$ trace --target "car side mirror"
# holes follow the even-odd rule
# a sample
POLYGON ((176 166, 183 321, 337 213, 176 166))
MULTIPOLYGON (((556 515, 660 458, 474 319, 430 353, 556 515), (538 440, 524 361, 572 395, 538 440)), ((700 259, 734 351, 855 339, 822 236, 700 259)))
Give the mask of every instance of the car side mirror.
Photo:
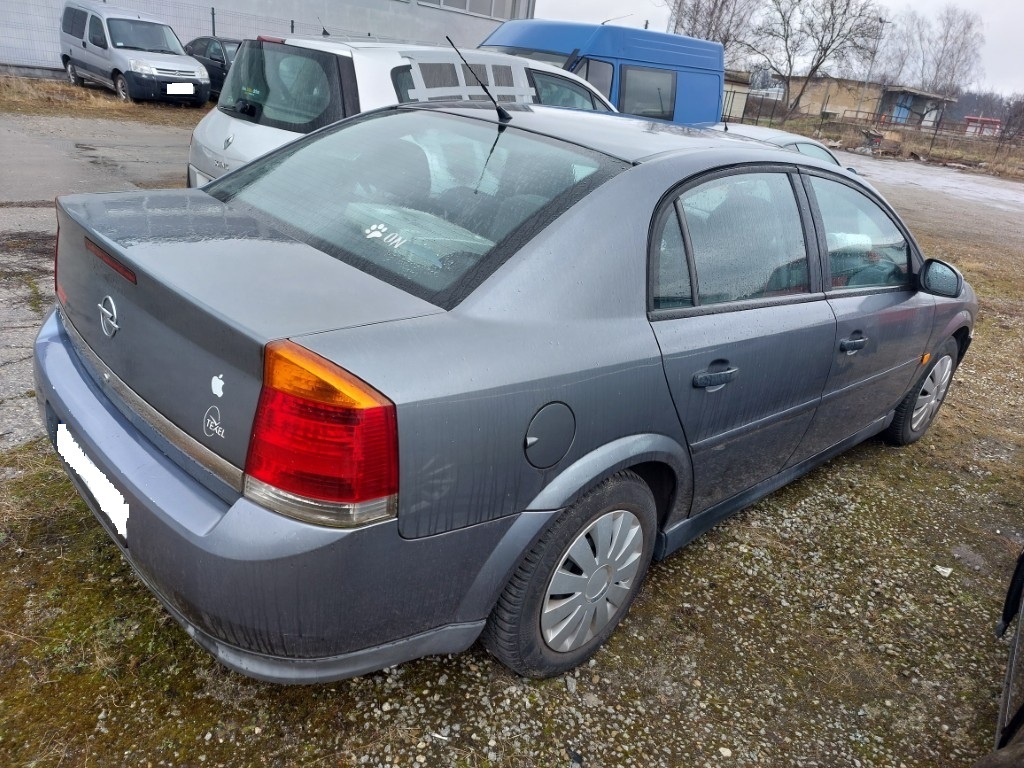
POLYGON ((963 289, 964 280, 962 276, 954 267, 939 260, 929 259, 925 263, 919 274, 919 286, 925 292, 942 297, 955 298, 959 296, 963 289))

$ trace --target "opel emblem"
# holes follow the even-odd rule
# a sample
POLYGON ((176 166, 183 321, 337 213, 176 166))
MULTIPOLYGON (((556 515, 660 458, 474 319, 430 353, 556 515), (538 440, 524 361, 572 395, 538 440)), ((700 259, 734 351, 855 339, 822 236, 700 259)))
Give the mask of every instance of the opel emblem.
POLYGON ((224 139, 223 148, 226 150, 232 143, 234 138, 233 133, 224 139))
POLYGON ((103 333, 108 337, 113 337, 119 329, 117 322, 117 311, 113 299, 108 295, 97 305, 100 311, 100 320, 103 333))

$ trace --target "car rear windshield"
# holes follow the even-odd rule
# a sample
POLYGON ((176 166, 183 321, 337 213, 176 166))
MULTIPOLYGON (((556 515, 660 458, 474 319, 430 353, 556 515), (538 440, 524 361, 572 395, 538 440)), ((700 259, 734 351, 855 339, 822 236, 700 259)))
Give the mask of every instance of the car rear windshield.
POLYGON ((233 117, 266 126, 301 133, 308 133, 338 120, 344 116, 338 60, 337 55, 295 46, 265 41, 245 41, 238 50, 226 77, 218 103, 218 108, 233 117))
POLYGON ((622 162, 586 149, 483 120, 425 110, 399 109, 359 116, 287 146, 204 188, 219 200, 254 208, 286 233, 360 269, 446 309, 456 305, 524 243, 575 202, 627 166, 622 162))

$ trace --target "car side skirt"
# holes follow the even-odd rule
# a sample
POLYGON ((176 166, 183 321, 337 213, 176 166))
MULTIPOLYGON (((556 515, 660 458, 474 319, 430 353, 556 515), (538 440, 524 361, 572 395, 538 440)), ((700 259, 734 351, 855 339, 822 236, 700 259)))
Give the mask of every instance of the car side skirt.
POLYGON ((894 419, 894 411, 882 417, 832 448, 784 470, 747 490, 720 503, 695 516, 683 520, 659 533, 655 546, 654 559, 660 560, 693 541, 701 535, 736 512, 749 506, 763 497, 777 490, 859 443, 885 430, 894 419))

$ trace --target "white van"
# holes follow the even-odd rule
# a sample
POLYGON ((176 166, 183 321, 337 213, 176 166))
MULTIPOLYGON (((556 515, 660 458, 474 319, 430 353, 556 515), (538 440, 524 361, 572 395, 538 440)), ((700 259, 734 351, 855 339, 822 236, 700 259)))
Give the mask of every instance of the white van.
POLYGON ((99 3, 71 0, 65 4, 61 20, 61 61, 70 81, 78 86, 88 80, 111 89, 124 101, 153 100, 180 102, 201 106, 208 101, 210 90, 209 76, 203 65, 185 53, 179 40, 170 26, 156 17, 99 3))
MULTIPOLYGON (((210 111, 194 129, 190 146, 187 185, 198 187, 300 136, 358 112, 412 101, 459 100, 487 101, 487 97, 455 50, 449 47, 294 38, 261 38, 242 42, 224 83, 216 109, 210 111)), ((598 111, 615 111, 607 99, 585 80, 551 65, 501 53, 469 49, 461 52, 498 102, 535 103, 598 111)))

